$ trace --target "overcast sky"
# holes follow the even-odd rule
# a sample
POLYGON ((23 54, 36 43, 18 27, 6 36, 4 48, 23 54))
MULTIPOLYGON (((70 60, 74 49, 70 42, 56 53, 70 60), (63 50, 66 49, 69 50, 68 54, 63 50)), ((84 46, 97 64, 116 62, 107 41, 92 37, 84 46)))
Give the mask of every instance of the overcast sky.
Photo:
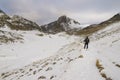
POLYGON ((69 17, 74 19, 78 21, 82 24, 89 24, 98 23, 108 19, 117 13, 119 13, 120 11, 120 0, 0 0, 0 9, 1 9, 9 15, 11 16, 14 15, 19 15, 26 18, 36 22, 39 24, 45 24, 55 20, 60 16, 63 15, 67 15, 69 17))

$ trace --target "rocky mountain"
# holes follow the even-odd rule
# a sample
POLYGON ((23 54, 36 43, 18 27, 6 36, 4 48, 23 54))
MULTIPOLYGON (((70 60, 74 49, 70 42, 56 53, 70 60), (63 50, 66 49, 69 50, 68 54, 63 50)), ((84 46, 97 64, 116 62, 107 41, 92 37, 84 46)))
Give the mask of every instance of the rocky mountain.
POLYGON ((87 25, 84 29, 83 27, 80 23, 66 16, 62 16, 60 17, 55 21, 51 23, 44 25, 40 26, 42 31, 48 33, 53 33, 53 34, 61 32, 67 32, 65 33, 72 35, 70 34, 79 35, 89 35, 102 29, 106 27, 107 27, 107 26, 120 21, 120 13, 119 13, 115 15, 111 18, 98 24, 92 24, 88 26, 87 25))
POLYGON ((82 35, 89 35, 95 32, 104 28, 109 25, 117 22, 120 21, 120 13, 119 13, 115 15, 111 18, 105 21, 98 24, 94 24, 84 27, 77 21, 75 21, 75 20, 68 17, 64 15, 59 17, 56 21, 52 22, 51 23, 40 26, 37 24, 36 23, 24 18, 17 15, 12 16, 14 17, 9 17, 6 13, 1 10, 0 11, 0 27, 4 27, 6 24, 10 29, 15 30, 26 30, 24 31, 31 30, 37 30, 41 31, 45 33, 50 33, 55 34, 61 32, 66 32, 67 34, 82 35))
POLYGON ((17 15, 12 16, 14 17, 9 17, 6 13, 1 10, 0 11, 0 27, 4 27, 2 26, 6 25, 10 28, 14 30, 40 30, 40 28, 38 24, 36 24, 36 23, 24 18, 17 15))
POLYGON ((13 42, 11 43, 16 42, 22 42, 23 38, 22 34, 18 32, 17 31, 17 30, 22 31, 37 30, 37 31, 40 30, 40 29, 39 25, 38 25, 34 22, 31 21, 19 16, 15 15, 13 17, 9 17, 6 13, 1 10, 0 11, 0 44, 7 43, 9 43, 13 42))
POLYGON ((60 17, 55 21, 51 23, 44 25, 41 26, 42 31, 48 33, 54 33, 52 34, 62 32, 64 31, 67 32, 73 30, 75 30, 77 28, 82 29, 80 27, 80 23, 64 15, 60 17))
POLYGON ((26 19, 17 15, 14 15, 11 19, 7 21, 7 24, 11 29, 16 30, 40 30, 39 25, 36 24, 36 23, 26 19))
POLYGON ((116 23, 120 21, 120 13, 119 13, 115 15, 111 18, 98 24, 91 25, 83 29, 76 32, 75 31, 75 35, 88 35, 93 34, 93 33, 105 28, 106 27, 112 24, 116 23))

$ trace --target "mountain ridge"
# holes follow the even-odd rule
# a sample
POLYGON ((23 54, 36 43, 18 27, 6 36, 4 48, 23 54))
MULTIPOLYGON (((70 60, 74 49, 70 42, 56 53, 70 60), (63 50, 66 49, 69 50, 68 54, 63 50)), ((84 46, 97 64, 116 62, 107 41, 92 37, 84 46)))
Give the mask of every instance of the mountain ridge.
POLYGON ((94 33, 95 32, 100 30, 113 23, 120 21, 120 13, 119 13, 115 15, 109 19, 98 24, 93 25, 93 24, 90 25, 83 28, 83 27, 78 21, 74 21, 76 20, 70 18, 65 15, 60 16, 56 21, 43 25, 39 25, 36 23, 24 18, 17 15, 12 16, 14 17, 9 17, 6 13, 1 10, 0 9, 0 13, 4 14, 0 16, 0 27, 2 27, 6 24, 9 27, 14 30, 26 30, 24 31, 31 30, 36 30, 46 33, 50 34, 54 34, 62 32, 65 32, 70 35, 89 35, 94 33))
POLYGON ((77 31, 75 34, 76 35, 89 35, 93 34, 93 33, 105 28, 110 25, 112 24, 120 21, 120 14, 118 13, 116 14, 112 17, 105 21, 101 22, 101 23, 88 26, 82 30, 77 31))
MULTIPOLYGON (((80 26, 80 23, 76 21, 75 20, 68 17, 64 15, 63 15, 59 17, 56 21, 49 23, 45 25, 42 25, 41 28, 43 32, 50 33, 56 33, 63 32, 67 32, 71 30, 76 29, 76 27, 74 26, 80 26)), ((79 28, 80 27, 78 27, 78 28, 79 28)))
POLYGON ((34 22, 31 21, 20 16, 16 15, 15 15, 11 17, 9 17, 6 13, 1 10, 0 11, 0 15, 1 13, 0 18, 0 27, 2 27, 6 25, 13 30, 40 30, 40 29, 39 25, 34 22))

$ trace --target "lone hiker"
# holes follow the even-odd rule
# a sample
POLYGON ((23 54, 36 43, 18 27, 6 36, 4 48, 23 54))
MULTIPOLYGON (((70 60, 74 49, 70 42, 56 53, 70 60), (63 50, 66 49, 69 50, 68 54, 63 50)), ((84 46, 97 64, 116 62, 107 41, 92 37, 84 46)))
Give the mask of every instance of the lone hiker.
POLYGON ((87 36, 84 41, 84 49, 88 49, 88 45, 90 40, 89 40, 88 36, 87 36))

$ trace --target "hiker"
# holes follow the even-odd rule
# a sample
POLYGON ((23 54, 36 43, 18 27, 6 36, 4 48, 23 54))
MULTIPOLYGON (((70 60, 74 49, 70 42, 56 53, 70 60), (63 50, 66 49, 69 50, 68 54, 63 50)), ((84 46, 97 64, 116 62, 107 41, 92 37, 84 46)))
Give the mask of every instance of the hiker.
POLYGON ((88 49, 89 40, 88 36, 87 36, 84 41, 84 49, 88 49))

